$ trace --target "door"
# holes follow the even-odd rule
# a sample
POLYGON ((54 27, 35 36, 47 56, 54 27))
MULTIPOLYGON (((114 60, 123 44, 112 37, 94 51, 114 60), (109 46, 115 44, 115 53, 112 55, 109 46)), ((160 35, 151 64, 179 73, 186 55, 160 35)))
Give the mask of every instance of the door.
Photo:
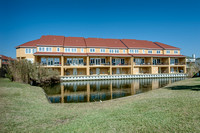
POLYGON ((175 59, 170 59, 170 63, 171 65, 175 65, 175 59))
POLYGON ((178 65, 178 59, 175 59, 175 64, 178 65))
POLYGON ((49 66, 53 65, 53 58, 48 58, 48 64, 49 66))
POLYGON ((120 64, 120 59, 116 59, 115 61, 117 66, 118 65, 120 64))
POLYGON ((96 68, 96 74, 99 75, 100 73, 100 69, 98 68, 96 68))
POLYGON ((96 65, 100 65, 101 58, 100 60, 100 58, 96 58, 96 65))
POLYGON ((78 65, 78 58, 73 58, 73 65, 78 65))
POLYGON ((156 65, 157 64, 157 60, 155 59, 153 59, 153 65, 156 65))
POLYGON ((77 75, 77 68, 73 68, 73 75, 77 75))
POLYGON ((116 68, 116 74, 120 74, 120 69, 118 68, 116 68))
POLYGON ((124 65, 125 64, 125 60, 123 59, 121 59, 121 65, 124 65))
POLYGON ((174 68, 172 66, 171 71, 171 73, 174 73, 174 68))

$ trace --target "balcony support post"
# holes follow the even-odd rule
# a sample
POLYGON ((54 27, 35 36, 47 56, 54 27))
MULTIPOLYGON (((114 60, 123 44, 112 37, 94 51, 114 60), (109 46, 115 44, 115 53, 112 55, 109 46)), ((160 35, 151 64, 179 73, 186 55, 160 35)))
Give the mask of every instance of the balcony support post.
POLYGON ((89 56, 87 56, 86 64, 86 68, 87 76, 91 75, 90 74, 89 59, 89 56))
POLYGON ((110 75, 112 75, 112 57, 110 57, 110 75))
POLYGON ((61 76, 64 76, 64 67, 63 69, 64 63, 64 56, 61 56, 61 76))

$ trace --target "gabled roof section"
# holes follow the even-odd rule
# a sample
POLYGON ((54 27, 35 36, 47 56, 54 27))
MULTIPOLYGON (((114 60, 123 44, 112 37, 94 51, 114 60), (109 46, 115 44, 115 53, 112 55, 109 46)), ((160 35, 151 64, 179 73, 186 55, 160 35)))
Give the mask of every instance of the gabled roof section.
POLYGON ((38 39, 36 40, 30 41, 20 45, 15 48, 24 47, 36 47, 36 46, 40 39, 38 39))
POLYGON ((16 60, 10 57, 8 57, 4 55, 0 55, 0 57, 2 60, 6 60, 11 61, 16 60))
POLYGON ((87 38, 85 39, 87 47, 98 47, 113 48, 128 48, 118 39, 110 39, 96 38, 87 38))
POLYGON ((85 41, 83 37, 65 37, 64 42, 64 47, 86 47, 85 41))
POLYGON ((155 44, 151 41, 143 40, 128 39, 122 39, 121 41, 129 48, 137 48, 141 49, 139 48, 150 49, 162 49, 162 48, 155 44))
POLYGON ((64 40, 65 37, 63 36, 47 35, 46 36, 42 36, 39 41, 37 45, 41 45, 40 46, 42 45, 47 46, 63 46, 64 40))
POLYGON ((179 48, 165 44, 159 42, 155 42, 155 44, 156 44, 164 49, 169 49, 180 50, 180 48, 179 48))

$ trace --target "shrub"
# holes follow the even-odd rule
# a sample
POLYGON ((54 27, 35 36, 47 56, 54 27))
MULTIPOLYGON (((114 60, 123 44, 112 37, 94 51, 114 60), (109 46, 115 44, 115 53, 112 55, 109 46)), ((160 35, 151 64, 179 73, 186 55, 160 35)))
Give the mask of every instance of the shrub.
POLYGON ((7 68, 8 73, 7 76, 9 78, 13 81, 21 82, 25 83, 29 83, 36 82, 40 84, 42 83, 56 81, 54 80, 59 80, 59 72, 50 68, 46 68, 42 67, 39 65, 35 63, 31 63, 30 61, 26 60, 22 60, 18 61, 10 62, 7 68))

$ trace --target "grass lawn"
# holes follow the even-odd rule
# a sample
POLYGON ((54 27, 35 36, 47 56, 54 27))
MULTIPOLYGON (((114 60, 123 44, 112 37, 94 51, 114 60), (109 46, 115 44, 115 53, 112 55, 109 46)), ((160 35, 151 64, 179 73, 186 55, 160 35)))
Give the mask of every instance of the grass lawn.
POLYGON ((200 90, 200 78, 196 78, 177 82, 166 87, 137 95, 103 102, 86 103, 52 104, 48 103, 42 88, 14 82, 11 82, 7 79, 0 79, 0 132, 78 132, 160 132, 200 132, 200 90))

